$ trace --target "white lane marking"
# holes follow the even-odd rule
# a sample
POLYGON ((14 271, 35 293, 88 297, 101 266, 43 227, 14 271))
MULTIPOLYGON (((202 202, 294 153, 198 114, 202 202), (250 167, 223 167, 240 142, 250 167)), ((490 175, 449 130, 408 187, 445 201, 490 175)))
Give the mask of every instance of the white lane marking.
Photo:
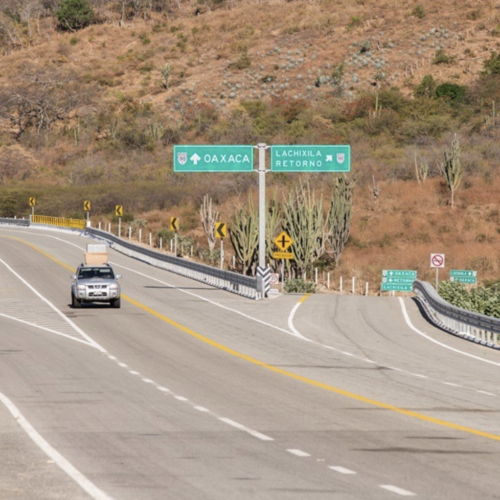
POLYGON ((137 371, 133 370, 129 370, 129 373, 133 375, 139 375, 141 374, 137 371))
POLYGON ((264 441, 274 441, 274 439, 259 432, 249 428, 230 419, 222 417, 220 417, 217 419, 247 433, 255 437, 264 441))
POLYGON ((201 406, 194 406, 195 409, 201 412, 208 412, 210 411, 206 408, 201 406))
POLYGON ((446 385, 454 387, 463 387, 460 385, 455 383, 449 382, 442 382, 446 385))
POLYGON ((306 341, 311 341, 311 339, 308 339, 298 332, 294 326, 293 321, 294 316, 297 310, 303 302, 299 301, 293 308, 289 316, 288 321, 288 325, 293 335, 306 341))
POLYGON ((112 500, 112 497, 105 493, 89 480, 43 438, 32 426, 25 418, 18 409, 4 394, 0 393, 0 399, 18 423, 38 447, 74 481, 95 500, 112 500))
POLYGON ((398 487, 391 485, 380 485, 380 487, 387 490, 402 496, 416 496, 416 494, 398 487))
POLYGON ((405 320, 408 326, 414 331, 421 336, 434 343, 442 347, 471 358, 493 365, 500 366, 500 363, 488 360, 465 352, 447 345, 436 340, 424 333, 417 329, 412 323, 410 319, 405 305, 403 300, 400 296, 399 299, 402 312, 405 320))
POLYGON ((154 381, 148 378, 142 378, 142 381, 148 384, 154 384, 154 381))
POLYGON ((487 395, 490 396, 496 396, 494 395, 496 394, 492 393, 486 391, 480 390, 476 391, 481 394, 487 395))
POLYGON ((301 450, 297 449, 287 449, 288 452, 299 457, 310 457, 310 454, 301 450))
POLYGON ((339 473, 344 474, 357 474, 356 472, 346 468, 339 466, 329 466, 329 468, 339 473))
POLYGON ((128 365, 122 362, 118 362, 117 364, 121 367, 124 368, 128 368, 128 365))
MULTIPOLYGON (((63 319, 67 323, 78 333, 87 340, 89 346, 93 347, 97 349, 102 352, 106 352, 106 350, 91 338, 72 321, 57 308, 47 299, 42 295, 31 285, 15 271, 2 259, 0 259, 0 263, 1 263, 24 284, 63 319)), ((67 337, 74 340, 78 340, 69 336, 67 337)))
POLYGON ((428 379, 429 377, 427 376, 415 373, 410 373, 411 375, 419 378, 428 379))
POLYGON ((162 386, 158 386, 157 389, 161 391, 161 392, 170 393, 171 391, 167 388, 162 386))
POLYGON ((25 321, 21 319, 0 313, 0 316, 15 321, 34 327, 54 334, 62 336, 81 343, 93 347, 90 343, 82 339, 79 339, 70 335, 65 334, 33 323, 25 321))
POLYGON ((180 401, 184 402, 188 401, 188 398, 184 398, 186 397, 176 395, 175 397, 174 395, 174 398, 180 401))
POLYGON ((116 362, 117 358, 116 357, 112 355, 108 355, 108 358, 111 360, 115 360, 116 362))

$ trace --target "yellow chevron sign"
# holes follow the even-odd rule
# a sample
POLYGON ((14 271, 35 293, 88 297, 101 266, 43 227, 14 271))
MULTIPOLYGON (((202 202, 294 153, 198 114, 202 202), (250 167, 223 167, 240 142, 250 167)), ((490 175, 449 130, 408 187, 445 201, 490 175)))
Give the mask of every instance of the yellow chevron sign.
POLYGON ((173 231, 177 232, 178 230, 178 218, 176 217, 171 217, 170 220, 170 230, 173 231))
POLYGON ((226 237, 227 235, 227 224, 223 222, 217 222, 215 225, 215 234, 217 238, 222 239, 226 237))
POLYGON ((116 205, 115 208, 115 216, 121 217, 122 215, 123 217, 123 206, 119 205, 116 205))
POLYGON ((85 201, 84 201, 83 205, 84 211, 88 211, 87 212, 91 210, 91 202, 87 200, 85 201))
POLYGON ((30 207, 34 207, 36 205, 36 201, 35 197, 29 197, 29 205, 30 207))

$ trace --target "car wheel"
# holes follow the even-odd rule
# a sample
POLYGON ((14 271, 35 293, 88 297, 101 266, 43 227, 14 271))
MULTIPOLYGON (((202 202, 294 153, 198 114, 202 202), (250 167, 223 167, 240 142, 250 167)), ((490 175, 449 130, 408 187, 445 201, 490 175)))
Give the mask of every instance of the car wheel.
POLYGON ((73 293, 72 295, 72 307, 75 308, 81 308, 81 301, 77 299, 74 295, 73 293))
POLYGON ((121 306, 121 298, 117 298, 119 299, 116 299, 111 302, 111 306, 114 308, 120 308, 121 306))

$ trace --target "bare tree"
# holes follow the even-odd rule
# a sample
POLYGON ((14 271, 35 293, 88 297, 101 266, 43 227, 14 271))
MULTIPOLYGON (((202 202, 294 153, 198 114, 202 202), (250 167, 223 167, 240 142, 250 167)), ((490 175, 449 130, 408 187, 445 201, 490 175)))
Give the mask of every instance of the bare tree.
POLYGON ((212 209, 212 200, 207 193, 203 198, 203 202, 200 208, 200 218, 204 232, 207 238, 210 252, 211 254, 213 252, 216 244, 215 225, 219 218, 219 212, 212 209))
POLYGON ((4 89, 0 94, 0 109, 5 115, 10 117, 10 121, 17 130, 15 134, 16 139, 20 138, 27 129, 34 128, 39 132, 43 130, 49 130, 56 121, 66 119, 71 111, 80 106, 88 104, 92 101, 93 89, 90 87, 84 88, 77 78, 73 74, 46 69, 39 69, 27 68, 18 78, 11 87, 4 89))

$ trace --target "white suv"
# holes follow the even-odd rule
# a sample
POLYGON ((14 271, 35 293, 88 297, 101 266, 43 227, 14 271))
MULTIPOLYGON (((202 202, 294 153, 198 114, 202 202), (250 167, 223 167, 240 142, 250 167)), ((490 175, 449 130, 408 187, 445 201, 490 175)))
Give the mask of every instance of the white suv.
POLYGON ((121 275, 115 275, 113 270, 109 264, 92 265, 88 264, 81 264, 78 268, 76 274, 72 276, 71 295, 72 308, 81 308, 81 303, 100 302, 108 302, 113 308, 121 308, 121 297, 120 299, 121 289, 117 280, 121 278, 121 275))

